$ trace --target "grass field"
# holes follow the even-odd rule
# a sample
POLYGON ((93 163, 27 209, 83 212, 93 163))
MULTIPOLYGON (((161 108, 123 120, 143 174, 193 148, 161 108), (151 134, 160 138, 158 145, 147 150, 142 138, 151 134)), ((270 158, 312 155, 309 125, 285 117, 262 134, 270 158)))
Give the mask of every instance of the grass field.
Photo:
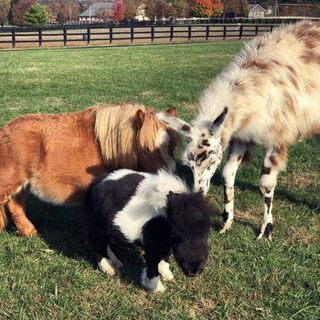
MULTIPOLYGON (((88 261, 78 209, 54 207, 31 198, 28 204, 28 214, 40 233, 38 238, 18 238, 12 225, 0 235, 0 319, 172 319, 319 319, 320 311, 320 215, 313 210, 320 199, 320 147, 313 139, 290 148, 288 170, 280 176, 274 204, 275 233, 272 242, 255 240, 262 219, 262 203, 257 184, 259 176, 262 153, 259 148, 253 162, 239 170, 236 186, 236 219, 232 231, 224 235, 217 234, 220 216, 213 218, 213 228, 210 234, 210 254, 207 267, 199 277, 190 279, 185 277, 172 260, 175 282, 166 284, 167 289, 164 294, 151 294, 140 288, 140 274, 143 263, 140 251, 119 252, 119 256, 126 261, 126 266, 115 278, 109 278, 98 271, 88 261)), ((55 113, 82 109, 98 102, 108 102, 117 103, 129 101, 141 103, 161 109, 174 105, 183 119, 188 120, 192 118, 198 96, 211 79, 222 69, 243 44, 242 42, 220 42, 201 44, 115 48, 59 49, 9 51, 0 53, 0 125, 19 115, 32 112, 55 113)), ((219 170, 212 181, 209 200, 218 212, 222 211, 223 195, 219 170)), ((189 178, 191 173, 180 165, 180 172, 189 178)))

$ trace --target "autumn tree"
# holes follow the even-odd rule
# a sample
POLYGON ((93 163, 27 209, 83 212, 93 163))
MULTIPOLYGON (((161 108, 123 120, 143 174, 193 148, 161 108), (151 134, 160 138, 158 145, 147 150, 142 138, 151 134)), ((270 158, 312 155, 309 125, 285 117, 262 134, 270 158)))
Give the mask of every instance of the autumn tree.
POLYGON ((8 17, 10 9, 10 0, 0 0, 0 25, 3 26, 8 21, 8 17))
POLYGON ((248 1, 246 0, 229 0, 224 2, 224 14, 228 17, 247 16, 248 14, 248 1))
POLYGON ((170 17, 177 18, 184 18, 188 16, 189 12, 189 4, 188 0, 168 0, 168 4, 169 8, 168 14, 170 17))
POLYGON ((249 10, 248 5, 248 0, 239 0, 239 15, 242 17, 248 17, 249 10))
POLYGON ((220 0, 212 0, 212 12, 213 10, 212 16, 219 17, 223 14, 224 7, 222 1, 220 0))
POLYGON ((144 11, 145 9, 145 14, 149 19, 153 19, 155 16, 155 4, 154 0, 144 0, 143 2, 145 6, 144 11))
POLYGON ((96 15, 97 16, 95 17, 101 21, 106 22, 110 20, 112 16, 112 12, 110 12, 106 7, 102 7, 97 11, 96 15))
POLYGON ((120 22, 124 20, 124 15, 125 9, 124 5, 123 0, 117 0, 112 7, 113 14, 112 16, 112 20, 116 22, 120 22))
POLYGON ((127 20, 131 20, 136 16, 137 4, 134 0, 124 0, 124 5, 125 9, 124 14, 124 19, 127 20))
POLYGON ((25 14, 29 9, 36 1, 37 0, 19 0, 12 8, 12 23, 15 25, 21 26, 25 24, 25 20, 24 16, 25 14))
POLYGON ((61 2, 60 4, 59 0, 50 0, 47 5, 47 8, 51 18, 57 19, 57 16, 60 10, 61 2))
POLYGON ((213 10, 213 5, 211 0, 193 0, 192 3, 192 15, 195 17, 204 18, 212 16, 213 10))

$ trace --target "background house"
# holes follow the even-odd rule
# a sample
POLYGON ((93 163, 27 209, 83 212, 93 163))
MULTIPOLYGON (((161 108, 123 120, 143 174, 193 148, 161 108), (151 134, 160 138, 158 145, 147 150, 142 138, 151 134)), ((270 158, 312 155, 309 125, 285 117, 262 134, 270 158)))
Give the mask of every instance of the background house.
POLYGON ((96 3, 93 3, 89 8, 79 15, 79 21, 82 22, 90 22, 88 23, 95 22, 99 22, 102 20, 100 16, 99 17, 99 13, 104 12, 105 16, 109 13, 111 20, 112 14, 112 8, 114 4, 114 2, 100 2, 96 3))
POLYGON ((267 13, 267 10, 266 10, 258 4, 249 4, 248 7, 249 11, 248 16, 250 18, 262 18, 266 17, 267 13))

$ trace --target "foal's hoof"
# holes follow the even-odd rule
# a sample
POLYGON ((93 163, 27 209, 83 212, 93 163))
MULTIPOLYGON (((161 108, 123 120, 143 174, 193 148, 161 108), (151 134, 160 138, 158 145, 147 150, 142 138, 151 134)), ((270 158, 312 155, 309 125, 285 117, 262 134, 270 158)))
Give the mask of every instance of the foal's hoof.
POLYGON ((98 262, 98 266, 100 270, 101 271, 106 274, 110 276, 114 276, 116 273, 116 269, 113 265, 111 261, 111 260, 108 259, 104 257, 99 261, 101 262, 98 262))
POLYGON ((165 291, 165 287, 163 285, 160 280, 160 277, 158 276, 150 279, 147 277, 146 268, 144 268, 142 273, 141 276, 141 283, 143 287, 149 291, 154 292, 163 292, 165 291))

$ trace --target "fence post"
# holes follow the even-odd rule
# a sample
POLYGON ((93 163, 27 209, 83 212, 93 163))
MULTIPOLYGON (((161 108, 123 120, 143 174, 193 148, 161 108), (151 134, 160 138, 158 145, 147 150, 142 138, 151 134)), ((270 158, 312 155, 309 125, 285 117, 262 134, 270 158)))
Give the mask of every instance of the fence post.
POLYGON ((258 34, 258 30, 259 26, 257 24, 255 27, 255 36, 259 35, 258 34))
POLYGON ((191 34, 192 30, 191 29, 191 25, 189 25, 188 28, 188 41, 192 40, 191 39, 191 34))
POLYGON ((170 42, 172 42, 174 34, 174 28, 172 25, 170 28, 170 42))
POLYGON ((113 28, 111 27, 109 27, 109 39, 110 45, 112 43, 113 39, 113 28))
POLYGON ((223 28, 223 40, 225 40, 226 36, 226 25, 224 25, 223 28))
POLYGON ((206 40, 210 39, 209 38, 209 33, 210 29, 209 31, 209 25, 207 25, 206 28, 206 40))
POLYGON ((42 31, 39 27, 38 32, 38 37, 39 47, 43 46, 42 45, 42 31))
POLYGON ((150 29, 151 33, 151 42, 155 41, 154 40, 154 26, 151 26, 151 31, 150 29))
POLYGON ((134 38, 134 27, 131 27, 131 44, 133 42, 134 38))
POLYGON ((274 26, 270 26, 270 32, 272 32, 274 26))
POLYGON ((87 30, 87 45, 91 44, 90 43, 91 38, 90 40, 91 33, 89 32, 91 32, 90 27, 88 27, 87 30))
POLYGON ((239 41, 242 37, 243 27, 242 23, 239 27, 239 41))
POLYGON ((64 46, 68 45, 67 44, 67 30, 65 26, 63 28, 63 38, 64 46))
POLYGON ((15 31, 16 30, 12 29, 12 48, 15 48, 16 40, 15 31))

